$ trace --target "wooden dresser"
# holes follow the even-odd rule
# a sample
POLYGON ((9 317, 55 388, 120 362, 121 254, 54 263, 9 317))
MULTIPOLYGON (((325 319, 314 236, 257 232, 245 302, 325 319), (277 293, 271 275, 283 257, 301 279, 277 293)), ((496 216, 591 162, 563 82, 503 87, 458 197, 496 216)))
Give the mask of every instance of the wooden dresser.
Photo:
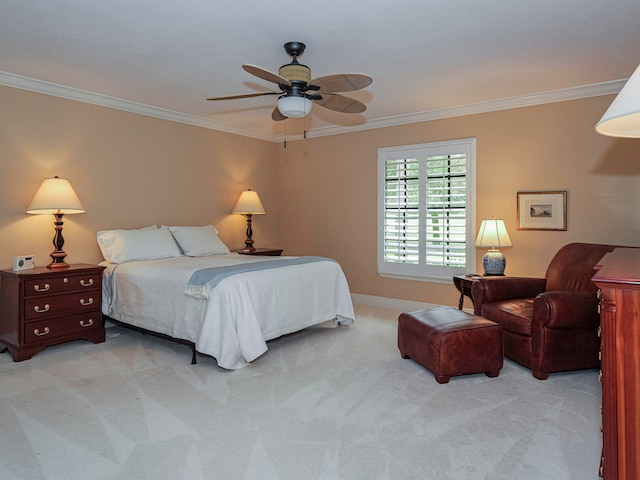
POLYGON ((640 480, 640 249, 628 248, 619 248, 604 256, 596 267, 598 270, 592 281, 599 287, 601 323, 601 347, 602 415, 603 449, 600 473, 605 480, 640 480))
POLYGON ((101 284, 103 267, 85 264, 76 264, 64 269, 49 269, 42 267, 16 272, 9 270, 0 270, 0 345, 8 348, 14 361, 22 361, 30 358, 36 353, 51 345, 81 339, 99 343, 105 341, 105 332, 102 320, 101 307, 101 284))

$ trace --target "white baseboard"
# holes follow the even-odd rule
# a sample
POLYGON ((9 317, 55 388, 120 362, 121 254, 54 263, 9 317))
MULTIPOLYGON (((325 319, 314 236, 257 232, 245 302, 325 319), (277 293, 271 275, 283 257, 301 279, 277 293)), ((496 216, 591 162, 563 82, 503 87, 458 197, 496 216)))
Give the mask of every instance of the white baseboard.
POLYGON ((413 311, 437 307, 442 305, 420 302, 398 299, 352 293, 351 296, 353 303, 368 305, 377 307, 395 309, 401 311, 413 311))

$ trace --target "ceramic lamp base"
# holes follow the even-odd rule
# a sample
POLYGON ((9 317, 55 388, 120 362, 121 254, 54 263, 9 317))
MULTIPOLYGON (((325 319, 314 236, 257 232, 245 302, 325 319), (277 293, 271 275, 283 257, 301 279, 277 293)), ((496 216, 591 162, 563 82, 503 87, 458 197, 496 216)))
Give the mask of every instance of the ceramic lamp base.
POLYGON ((503 276, 506 266, 506 258, 499 250, 491 249, 485 253, 482 259, 485 275, 490 276, 503 276))

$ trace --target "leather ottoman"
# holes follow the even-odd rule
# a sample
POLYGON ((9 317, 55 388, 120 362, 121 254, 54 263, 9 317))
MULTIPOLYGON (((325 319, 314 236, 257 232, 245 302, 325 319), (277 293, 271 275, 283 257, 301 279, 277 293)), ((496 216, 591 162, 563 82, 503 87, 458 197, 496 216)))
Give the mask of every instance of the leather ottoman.
POLYGON ((398 317, 398 345, 402 358, 410 358, 434 373, 437 383, 448 383, 450 377, 467 374, 484 373, 489 377, 497 377, 503 365, 502 327, 493 321, 450 307, 437 307, 432 309, 403 313, 398 317))

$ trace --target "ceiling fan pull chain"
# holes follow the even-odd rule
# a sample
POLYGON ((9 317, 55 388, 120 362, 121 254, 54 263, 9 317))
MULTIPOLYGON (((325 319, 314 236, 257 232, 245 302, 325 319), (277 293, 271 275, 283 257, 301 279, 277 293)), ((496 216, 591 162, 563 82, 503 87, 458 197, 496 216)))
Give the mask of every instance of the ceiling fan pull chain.
POLYGON ((287 122, 285 118, 284 125, 284 147, 286 150, 287 146, 286 136, 287 132, 287 122))

